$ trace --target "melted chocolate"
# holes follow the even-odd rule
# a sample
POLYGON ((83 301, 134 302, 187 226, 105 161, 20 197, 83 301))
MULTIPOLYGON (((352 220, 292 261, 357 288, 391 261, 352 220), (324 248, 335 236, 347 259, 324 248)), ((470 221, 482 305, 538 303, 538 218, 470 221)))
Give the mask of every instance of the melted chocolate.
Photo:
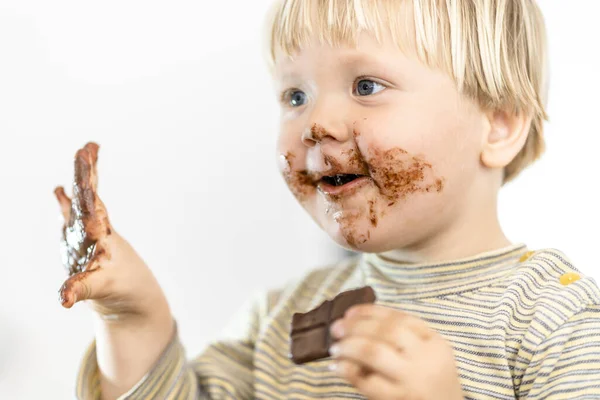
POLYGON ((295 156, 291 153, 288 152, 283 156, 287 165, 283 172, 283 176, 288 186, 296 198, 301 202, 305 201, 308 197, 316 191, 316 184, 314 180, 306 170, 295 171, 292 167, 292 163, 295 156))
MULTIPOLYGON (((61 249, 63 263, 70 276, 83 272, 98 251, 97 246, 97 238, 93 233, 99 229, 91 229, 93 225, 99 225, 107 221, 99 221, 99 217, 96 212, 96 204, 98 200, 95 192, 96 186, 96 177, 95 170, 99 146, 94 143, 88 143, 85 147, 79 150, 75 157, 75 170, 73 186, 73 199, 69 200, 62 188, 57 188, 55 193, 62 206, 70 202, 71 206, 68 219, 65 223, 62 234, 61 249)), ((110 226, 105 226, 103 231, 106 235, 110 235, 110 226)))
POLYGON ((356 226, 356 222, 364 216, 360 213, 359 214, 355 214, 339 216, 336 216, 335 221, 342 227, 341 232, 349 246, 354 248, 367 242, 370 238, 370 231, 363 233, 359 232, 356 226))
POLYGON ((377 227, 378 219, 377 215, 375 211, 375 203, 373 200, 369 200, 369 218, 371 223, 373 227, 377 227))
MULTIPOLYGON (((328 168, 328 174, 347 173, 370 176, 384 198, 384 203, 387 207, 391 207, 411 194, 420 193, 441 192, 444 187, 443 178, 436 176, 432 165, 419 155, 413 155, 401 148, 384 149, 369 148, 364 155, 358 147, 342 151, 343 160, 337 159, 330 155, 324 154, 324 163, 328 168)), ((289 153, 284 156, 287 162, 287 167, 284 173, 284 177, 294 195, 302 202, 314 193, 317 185, 314 178, 306 171, 295 171, 292 167, 293 154, 289 153)), ((365 233, 359 232, 355 227, 357 221, 365 216, 360 214, 349 216, 340 217, 335 220, 342 226, 342 233, 348 244, 352 247, 356 247, 370 239, 370 230, 365 233)), ((375 200, 369 200, 368 217, 372 226, 376 228, 384 211, 377 212, 378 207, 375 200)), ((329 134, 323 127, 315 124, 311 127, 311 135, 314 140, 321 140, 329 134)), ((343 196, 329 195, 328 200, 332 203, 343 201, 343 196)), ((356 143, 362 134, 355 128, 353 134, 356 143)))
POLYGON ((434 191, 440 193, 443 189, 443 182, 441 178, 434 177, 432 165, 419 156, 410 155, 406 150, 399 148, 395 148, 389 150, 383 151, 376 149, 371 150, 370 159, 368 164, 372 176, 381 193, 389 199, 389 204, 395 204, 395 202, 406 197, 407 195, 419 192, 430 192, 434 191))
POLYGON ((353 170, 357 170, 357 175, 369 175, 369 170, 368 165, 363 158, 360 153, 357 149, 352 148, 341 153, 348 158, 348 166, 353 170))
POLYGON ((329 134, 326 129, 316 123, 311 126, 310 134, 311 132, 311 139, 312 139, 318 142, 325 138, 325 137, 329 135, 329 134))

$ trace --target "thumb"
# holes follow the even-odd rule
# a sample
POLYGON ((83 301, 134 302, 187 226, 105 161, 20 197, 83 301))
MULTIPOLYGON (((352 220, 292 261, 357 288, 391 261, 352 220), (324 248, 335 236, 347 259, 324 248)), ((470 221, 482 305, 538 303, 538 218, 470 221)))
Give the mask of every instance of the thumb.
POLYGON ((100 266, 97 258, 93 258, 87 266, 86 271, 75 274, 68 278, 59 290, 59 299, 63 307, 70 308, 76 303, 82 301, 96 298, 105 292, 108 282, 106 271, 100 266))
POLYGON ((54 192, 59 204, 64 221, 65 225, 69 223, 71 208, 71 199, 67 196, 63 187, 57 187, 54 192))

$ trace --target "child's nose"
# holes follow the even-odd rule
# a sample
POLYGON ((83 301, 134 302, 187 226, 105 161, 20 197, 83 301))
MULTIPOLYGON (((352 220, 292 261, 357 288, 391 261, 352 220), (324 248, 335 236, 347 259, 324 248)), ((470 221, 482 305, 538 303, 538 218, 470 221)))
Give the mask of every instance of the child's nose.
POLYGON ((330 128, 318 123, 313 123, 305 129, 302 136, 302 141, 305 146, 311 147, 327 139, 343 142, 347 141, 351 136, 348 132, 348 128, 341 124, 333 130, 331 126, 330 128))
POLYGON ((351 127, 348 127, 343 116, 340 115, 340 109, 334 109, 330 108, 326 110, 322 107, 318 110, 314 109, 309 122, 302 132, 302 141, 305 146, 309 147, 313 147, 317 144, 325 140, 334 140, 340 142, 346 142, 352 138, 352 134, 351 127))

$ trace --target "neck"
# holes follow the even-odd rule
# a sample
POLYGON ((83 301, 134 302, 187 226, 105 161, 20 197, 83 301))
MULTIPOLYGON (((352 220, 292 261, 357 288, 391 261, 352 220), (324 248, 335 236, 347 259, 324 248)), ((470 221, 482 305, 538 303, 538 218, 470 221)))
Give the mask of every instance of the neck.
POLYGON ((497 212, 497 202, 498 188, 494 190, 487 190, 482 192, 490 194, 486 196, 467 196, 471 201, 467 202, 457 216, 444 227, 429 237, 404 248, 390 251, 380 254, 385 258, 404 263, 424 263, 454 260, 468 257, 509 246, 511 243, 505 235, 500 225, 497 212))

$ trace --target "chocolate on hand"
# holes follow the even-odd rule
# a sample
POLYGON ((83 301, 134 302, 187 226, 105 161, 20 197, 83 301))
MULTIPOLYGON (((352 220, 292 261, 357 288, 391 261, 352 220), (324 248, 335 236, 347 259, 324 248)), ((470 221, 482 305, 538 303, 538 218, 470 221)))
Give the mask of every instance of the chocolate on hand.
POLYGON ((332 339, 330 335, 330 326, 338 319, 342 318, 347 310, 353 306, 366 303, 374 303, 376 299, 375 293, 371 287, 367 286, 362 288, 348 291, 339 294, 332 300, 327 300, 316 308, 306 313, 295 313, 292 318, 291 339, 291 358, 294 363, 301 364, 325 358, 330 356, 329 349, 332 343, 332 339))
POLYGON ((55 194, 60 204, 65 223, 61 243, 61 252, 63 263, 70 276, 61 289, 61 302, 73 304, 77 299, 69 299, 65 292, 72 286, 74 282, 79 281, 99 267, 98 260, 100 255, 108 256, 102 243, 105 238, 111 234, 111 230, 105 206, 97 195, 97 172, 96 168, 99 146, 94 143, 88 143, 76 153, 74 165, 73 200, 69 199, 62 187, 56 189, 55 194))

